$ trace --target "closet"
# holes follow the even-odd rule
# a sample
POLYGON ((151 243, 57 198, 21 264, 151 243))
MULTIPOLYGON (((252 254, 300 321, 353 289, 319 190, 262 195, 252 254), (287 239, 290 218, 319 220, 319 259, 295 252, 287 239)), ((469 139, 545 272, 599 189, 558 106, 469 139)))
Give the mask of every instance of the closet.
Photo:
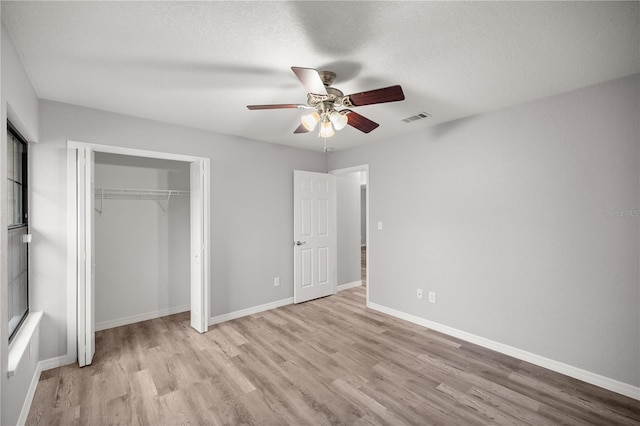
POLYGON ((100 330, 190 310, 190 202, 189 197, 190 175, 188 162, 139 157, 96 152, 95 161, 95 328, 100 330))

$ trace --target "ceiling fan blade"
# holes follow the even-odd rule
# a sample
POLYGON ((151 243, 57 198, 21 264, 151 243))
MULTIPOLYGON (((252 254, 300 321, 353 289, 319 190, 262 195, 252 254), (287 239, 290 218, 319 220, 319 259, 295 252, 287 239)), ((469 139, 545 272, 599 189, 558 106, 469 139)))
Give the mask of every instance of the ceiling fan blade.
POLYGON ((249 105, 246 107, 250 110, 258 110, 279 109, 303 109, 310 108, 306 105, 302 104, 269 104, 265 105, 249 105))
POLYGON ((400 101, 405 99, 404 94, 400 85, 397 85, 388 87, 354 94, 345 96, 345 100, 342 101, 348 106, 359 106, 382 103, 400 101))
POLYGON ((327 92, 322 80, 317 70, 309 68, 291 67, 291 68, 294 73, 305 87, 309 93, 317 95, 327 95, 327 92))
POLYGON ((302 124, 300 124, 296 130, 295 129, 294 134, 307 133, 310 131, 302 124))
POLYGON ((377 128, 379 124, 353 111, 349 110, 340 111, 346 113, 348 121, 347 124, 365 133, 368 133, 377 128))

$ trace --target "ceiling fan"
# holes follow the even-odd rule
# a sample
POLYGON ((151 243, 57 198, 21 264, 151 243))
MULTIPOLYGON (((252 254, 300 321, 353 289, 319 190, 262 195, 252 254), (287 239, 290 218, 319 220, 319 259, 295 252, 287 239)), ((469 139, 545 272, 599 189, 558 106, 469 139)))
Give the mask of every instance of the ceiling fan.
POLYGON ((290 67, 294 73, 308 91, 307 104, 283 104, 247 105, 248 110, 289 109, 311 109, 315 111, 302 117, 300 126, 294 132, 294 134, 311 132, 319 122, 320 124, 319 137, 330 137, 334 135, 334 130, 342 130, 347 124, 367 134, 377 128, 379 124, 349 109, 360 106, 390 102, 401 101, 405 99, 401 86, 397 85, 379 89, 346 95, 341 91, 331 86, 335 80, 336 74, 330 71, 318 71, 312 68, 290 67))

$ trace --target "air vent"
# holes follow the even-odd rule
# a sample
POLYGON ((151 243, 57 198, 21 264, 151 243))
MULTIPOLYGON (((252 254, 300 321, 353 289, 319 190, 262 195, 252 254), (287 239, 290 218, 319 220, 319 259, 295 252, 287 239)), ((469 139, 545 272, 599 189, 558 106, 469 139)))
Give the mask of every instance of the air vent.
POLYGON ((424 119, 430 117, 430 114, 429 114, 425 112, 421 112, 417 114, 401 120, 406 123, 410 123, 417 120, 424 119))

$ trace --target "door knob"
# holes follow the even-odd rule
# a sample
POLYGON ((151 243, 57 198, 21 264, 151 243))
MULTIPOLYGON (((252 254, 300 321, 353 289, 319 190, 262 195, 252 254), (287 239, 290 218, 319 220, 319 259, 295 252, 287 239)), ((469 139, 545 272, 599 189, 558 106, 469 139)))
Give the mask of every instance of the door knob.
POLYGON ((304 244, 306 244, 306 242, 297 241, 296 240, 295 245, 300 246, 304 244))

